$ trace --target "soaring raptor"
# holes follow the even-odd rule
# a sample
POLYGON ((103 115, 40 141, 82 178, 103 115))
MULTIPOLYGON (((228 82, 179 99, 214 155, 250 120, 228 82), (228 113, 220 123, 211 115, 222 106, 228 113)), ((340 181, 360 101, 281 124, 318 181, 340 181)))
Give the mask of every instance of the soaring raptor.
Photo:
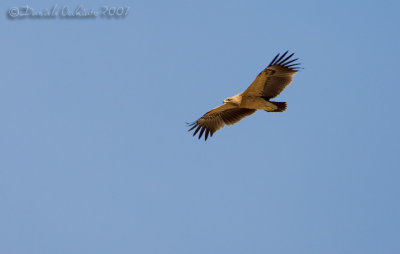
POLYGON ((299 67, 299 63, 294 62, 299 58, 291 59, 294 53, 287 56, 288 50, 283 55, 277 54, 268 66, 260 73, 249 87, 243 92, 234 96, 225 99, 224 104, 209 111, 196 121, 190 124, 190 131, 194 130, 193 137, 199 132, 199 140, 205 132, 205 140, 226 125, 232 125, 238 122, 242 119, 254 113, 258 110, 264 110, 268 112, 282 112, 286 110, 287 106, 286 102, 281 102, 269 101, 280 94, 291 82, 299 67))

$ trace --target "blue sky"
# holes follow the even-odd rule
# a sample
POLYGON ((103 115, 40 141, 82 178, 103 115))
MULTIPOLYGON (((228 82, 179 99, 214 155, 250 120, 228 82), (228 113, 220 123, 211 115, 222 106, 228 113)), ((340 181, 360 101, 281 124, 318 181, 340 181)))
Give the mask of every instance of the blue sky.
POLYGON ((324 254, 351 253, 399 253, 400 204, 399 169, 399 95, 398 67, 400 36, 398 30, 400 5, 398 1, 117 1, 6 1, 0 3, 1 18, 0 99, 0 253, 136 253, 140 254, 285 253, 324 254), (304 69, 296 75, 294 81, 276 100, 288 102, 288 110, 280 115, 259 112, 235 125, 221 130, 206 142, 193 138, 185 125, 221 103, 223 99, 243 91, 276 54, 288 50, 295 52, 304 69), (129 14, 122 19, 8 19, 5 14, 9 8, 27 4, 36 9, 50 8, 55 4, 73 8, 79 5, 98 10, 103 6, 131 6, 129 14))

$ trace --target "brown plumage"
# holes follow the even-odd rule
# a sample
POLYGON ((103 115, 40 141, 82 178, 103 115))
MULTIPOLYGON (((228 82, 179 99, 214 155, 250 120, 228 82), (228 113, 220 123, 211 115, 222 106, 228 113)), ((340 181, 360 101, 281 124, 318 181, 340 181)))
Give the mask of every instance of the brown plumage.
POLYGON ((258 110, 264 110, 268 112, 282 112, 286 110, 287 106, 286 102, 274 102, 269 100, 279 95, 291 82, 295 73, 299 70, 298 63, 294 63, 297 59, 290 60, 294 53, 287 56, 288 50, 282 55, 278 54, 271 62, 256 78, 253 82, 244 92, 228 98, 224 100, 224 104, 209 111, 199 119, 188 126, 192 127, 188 131, 194 130, 194 137, 199 131, 199 140, 205 132, 205 140, 226 125, 232 125, 238 122, 242 119, 254 113, 258 110))

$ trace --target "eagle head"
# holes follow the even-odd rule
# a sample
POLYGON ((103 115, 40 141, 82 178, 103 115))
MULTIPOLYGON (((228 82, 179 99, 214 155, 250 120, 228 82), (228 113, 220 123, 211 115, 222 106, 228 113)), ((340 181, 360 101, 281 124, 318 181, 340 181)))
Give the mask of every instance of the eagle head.
POLYGON ((236 105, 239 105, 241 101, 241 97, 237 95, 232 97, 227 98, 222 102, 224 103, 228 103, 236 105))

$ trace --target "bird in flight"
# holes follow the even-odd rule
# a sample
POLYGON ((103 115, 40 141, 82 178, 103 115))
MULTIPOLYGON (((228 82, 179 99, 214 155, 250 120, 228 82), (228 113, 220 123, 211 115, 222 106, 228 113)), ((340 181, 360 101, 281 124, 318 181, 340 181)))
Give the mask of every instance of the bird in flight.
POLYGON ((258 110, 264 110, 268 112, 282 112, 286 110, 287 106, 286 102, 281 102, 269 101, 280 94, 291 82, 294 76, 299 69, 299 63, 294 62, 299 58, 291 59, 294 53, 287 56, 288 51, 280 55, 278 53, 268 66, 260 73, 249 87, 243 92, 234 96, 225 99, 224 104, 209 111, 196 121, 187 125, 191 128, 188 131, 194 130, 193 137, 198 133, 199 140, 205 132, 205 140, 226 125, 232 125, 238 122, 244 118, 253 114, 258 110))

